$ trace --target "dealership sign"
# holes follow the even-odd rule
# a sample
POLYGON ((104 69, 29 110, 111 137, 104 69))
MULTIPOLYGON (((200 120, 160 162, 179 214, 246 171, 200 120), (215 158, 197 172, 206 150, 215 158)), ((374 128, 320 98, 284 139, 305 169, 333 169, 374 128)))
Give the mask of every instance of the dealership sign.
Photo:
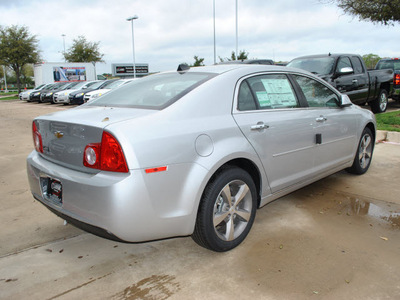
MULTIPOLYGON (((120 63, 122 64, 112 64, 112 75, 115 76, 133 76, 134 74, 133 64, 126 63, 126 64, 120 63)), ((149 71, 149 69, 148 64, 144 64, 140 63, 142 64, 135 64, 136 74, 139 77, 148 75, 149 71)))

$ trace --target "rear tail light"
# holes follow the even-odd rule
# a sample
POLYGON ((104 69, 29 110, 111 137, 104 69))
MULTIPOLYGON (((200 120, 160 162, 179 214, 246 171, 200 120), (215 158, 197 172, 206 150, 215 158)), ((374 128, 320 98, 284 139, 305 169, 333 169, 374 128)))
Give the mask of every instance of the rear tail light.
POLYGON ((35 121, 33 121, 32 126, 32 133, 34 146, 37 152, 43 153, 43 146, 42 137, 37 128, 35 121))
POLYGON ((394 79, 394 85, 400 85, 400 74, 395 74, 394 79))
POLYGON ((128 169, 125 157, 123 153, 122 148, 116 139, 109 133, 104 131, 102 137, 101 143, 95 143, 89 144, 85 147, 84 154, 83 162, 84 166, 105 171, 120 172, 128 173, 128 169))

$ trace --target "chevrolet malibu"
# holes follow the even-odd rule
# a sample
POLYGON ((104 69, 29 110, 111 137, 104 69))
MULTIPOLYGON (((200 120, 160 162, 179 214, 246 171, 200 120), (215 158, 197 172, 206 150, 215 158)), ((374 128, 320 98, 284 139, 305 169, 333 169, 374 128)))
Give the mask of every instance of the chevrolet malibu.
POLYGON ((343 169, 355 174, 364 174, 370 166, 374 145, 376 124, 372 113, 352 104, 348 98, 320 79, 302 70, 273 66, 233 64, 193 68, 181 65, 176 72, 167 72, 149 76, 125 85, 80 107, 39 117, 32 122, 32 131, 35 150, 27 157, 27 171, 32 195, 54 213, 75 226, 103 237, 126 242, 141 242, 179 236, 191 236, 199 245, 215 251, 227 251, 239 245, 251 230, 257 209, 277 198, 343 169))

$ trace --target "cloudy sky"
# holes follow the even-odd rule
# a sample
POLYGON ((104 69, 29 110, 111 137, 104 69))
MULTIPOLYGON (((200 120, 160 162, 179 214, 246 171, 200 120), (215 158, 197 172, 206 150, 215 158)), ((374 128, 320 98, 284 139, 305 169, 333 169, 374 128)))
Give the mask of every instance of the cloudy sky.
MULTIPOLYGON (((105 63, 96 64, 97 73, 111 73, 111 63, 132 63, 132 47, 131 24, 125 19, 133 15, 138 15, 139 19, 134 21, 136 63, 148 63, 151 72, 175 69, 181 62, 194 63, 193 55, 205 58, 205 65, 214 64, 213 13, 213 0, 72 0, 66 1, 44 0, 0 0, 0 26, 26 25, 32 34, 37 36, 43 60, 49 62, 62 62, 63 40, 64 33, 66 50, 72 45, 72 40, 82 34, 91 42, 100 42, 100 52, 104 54, 105 63)), ((400 41, 400 25, 390 26, 375 25, 346 15, 334 5, 323 4, 318 0, 238 0, 238 48, 249 53, 249 58, 268 58, 277 61, 288 61, 298 56, 312 54, 345 52, 361 54, 375 53, 382 57, 399 56, 400 41)), ((235 14, 235 0, 215 0, 216 14, 216 49, 217 57, 229 57, 236 47, 235 14)))

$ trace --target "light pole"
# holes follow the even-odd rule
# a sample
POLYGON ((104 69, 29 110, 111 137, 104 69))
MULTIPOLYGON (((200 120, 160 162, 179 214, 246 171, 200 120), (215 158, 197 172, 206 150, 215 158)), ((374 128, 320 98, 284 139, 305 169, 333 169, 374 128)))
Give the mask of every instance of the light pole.
POLYGON ((132 34, 132 43, 133 59, 133 66, 134 78, 136 78, 136 70, 135 57, 134 40, 134 33, 133 24, 133 20, 138 19, 138 16, 136 15, 133 16, 126 19, 126 20, 131 22, 132 34))
POLYGON ((238 0, 236 0, 236 59, 238 59, 238 0))
POLYGON ((64 53, 63 51, 64 60, 66 63, 65 52, 65 36, 67 35, 63 34, 61 35, 63 38, 63 45, 64 53))
POLYGON ((215 0, 213 0, 213 23, 214 39, 214 64, 216 64, 216 39, 215 22, 215 0))

